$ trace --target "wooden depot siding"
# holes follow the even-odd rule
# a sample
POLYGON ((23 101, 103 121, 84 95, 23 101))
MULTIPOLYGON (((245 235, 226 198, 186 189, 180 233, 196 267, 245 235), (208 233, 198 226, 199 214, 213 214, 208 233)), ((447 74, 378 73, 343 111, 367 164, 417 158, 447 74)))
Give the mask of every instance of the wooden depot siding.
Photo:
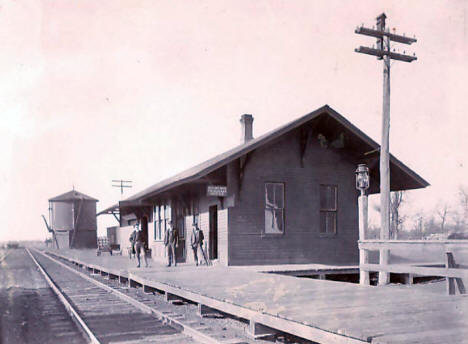
POLYGON ((92 230, 97 231, 96 206, 96 202, 92 201, 75 201, 75 217, 79 217, 76 221, 76 226, 78 230, 92 230))
POLYGON ((189 215, 184 217, 186 232, 185 248, 186 254, 186 262, 189 263, 195 263, 195 261, 193 255, 193 251, 191 245, 191 237, 193 229, 192 225, 193 223, 193 215, 189 215))
POLYGON ((217 216, 218 222, 218 258, 221 265, 228 265, 228 209, 218 209, 218 218, 217 216))
POLYGON ((155 230, 154 221, 151 221, 148 225, 148 238, 149 248, 153 251, 151 252, 152 256, 152 260, 154 260, 162 263, 166 262, 166 252, 163 240, 164 239, 164 234, 163 232, 162 239, 162 240, 155 240, 155 234, 155 230))
POLYGON ((346 160, 346 153, 343 149, 323 148, 315 137, 309 138, 304 157, 304 167, 301 167, 299 135, 295 130, 277 141, 254 151, 245 168, 239 196, 234 207, 229 209, 229 265, 241 265, 303 263, 352 264, 358 263, 358 226, 356 194, 354 177, 355 163, 346 160), (285 187, 284 222, 284 235, 263 235, 265 216, 265 182, 283 182, 285 187), (320 208, 319 197, 320 184, 338 185, 337 235, 325 235, 319 233, 320 208))
POLYGON ((130 236, 133 230, 133 226, 121 226, 123 227, 118 227, 116 231, 116 243, 120 245, 120 247, 122 250, 123 254, 128 255, 127 247, 131 246, 129 239, 130 236))

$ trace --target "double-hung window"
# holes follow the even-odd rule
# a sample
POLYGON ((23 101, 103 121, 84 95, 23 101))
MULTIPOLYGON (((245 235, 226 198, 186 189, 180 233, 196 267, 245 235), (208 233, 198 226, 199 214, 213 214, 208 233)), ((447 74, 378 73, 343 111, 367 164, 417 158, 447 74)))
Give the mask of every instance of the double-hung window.
POLYGON ((277 183, 269 182, 265 184, 265 225, 264 234, 284 234, 284 183, 277 183))
POLYGON ((320 187, 320 234, 327 235, 332 235, 336 234, 337 230, 337 185, 325 185, 321 184, 320 187))
POLYGON ((164 233, 165 233, 168 227, 168 223, 171 219, 171 207, 169 205, 165 205, 164 208, 164 233))
POLYGON ((159 208, 156 204, 154 207, 153 205, 153 218, 154 232, 154 236, 153 240, 157 240, 158 238, 158 216, 159 208))
POLYGON ((163 222, 162 216, 163 206, 154 206, 154 211, 153 215, 154 223, 154 240, 162 240, 162 235, 163 225, 162 220, 163 222))

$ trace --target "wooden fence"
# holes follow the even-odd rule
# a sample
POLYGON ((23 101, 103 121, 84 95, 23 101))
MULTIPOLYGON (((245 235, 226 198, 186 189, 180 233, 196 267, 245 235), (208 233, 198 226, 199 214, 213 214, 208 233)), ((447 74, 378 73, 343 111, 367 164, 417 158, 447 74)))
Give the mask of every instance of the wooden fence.
POLYGON ((369 272, 389 273, 393 273, 428 276, 438 276, 447 278, 447 293, 451 295, 455 294, 455 284, 457 285, 460 293, 465 294, 465 288, 463 283, 463 279, 468 279, 468 270, 467 266, 456 264, 455 260, 464 259, 468 259, 468 240, 359 240, 360 262, 360 284, 370 284, 369 272), (431 264, 427 262, 413 263, 408 262, 395 264, 373 264, 369 263, 369 251, 379 251, 382 257, 382 251, 386 251, 389 255, 392 250, 405 253, 408 257, 417 252, 434 250, 436 247, 441 253, 431 259, 435 259, 435 264, 431 264))

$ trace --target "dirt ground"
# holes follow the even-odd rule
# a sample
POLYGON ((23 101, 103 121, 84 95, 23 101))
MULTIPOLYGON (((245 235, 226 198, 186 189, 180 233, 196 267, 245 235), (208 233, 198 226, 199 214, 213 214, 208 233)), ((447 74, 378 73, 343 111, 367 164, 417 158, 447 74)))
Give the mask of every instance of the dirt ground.
MULTIPOLYGON (((75 327, 74 323, 69 319, 60 315, 63 311, 40 273, 25 250, 21 249, 14 249, 0 264, 0 344, 42 343, 69 343, 71 338, 58 338, 54 334, 54 326, 61 326, 60 330, 71 329, 64 332, 72 333, 75 327), (52 325, 49 316, 58 316, 57 321, 52 325)), ((78 335, 70 342, 85 342, 78 335)), ((4 255, 0 251, 0 258, 4 255)))

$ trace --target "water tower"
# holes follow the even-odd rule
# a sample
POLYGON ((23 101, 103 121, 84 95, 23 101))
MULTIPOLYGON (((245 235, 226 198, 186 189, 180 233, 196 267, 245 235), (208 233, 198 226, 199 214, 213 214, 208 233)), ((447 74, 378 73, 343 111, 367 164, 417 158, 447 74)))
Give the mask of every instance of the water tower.
POLYGON ((50 229, 55 233, 56 243, 59 249, 72 248, 97 248, 97 232, 96 209, 96 204, 98 200, 77 191, 73 190, 50 199, 49 200, 49 217, 50 229))

